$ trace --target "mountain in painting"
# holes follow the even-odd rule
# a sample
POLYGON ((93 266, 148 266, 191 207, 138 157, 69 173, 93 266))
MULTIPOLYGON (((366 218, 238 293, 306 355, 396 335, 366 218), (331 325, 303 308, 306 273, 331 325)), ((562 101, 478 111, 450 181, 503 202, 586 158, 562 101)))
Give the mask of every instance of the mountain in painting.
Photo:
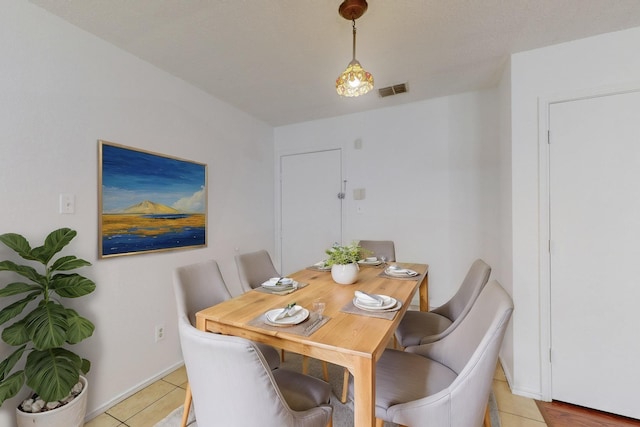
POLYGON ((125 209, 120 213, 129 214, 154 214, 152 215, 161 214, 177 214, 182 213, 175 209, 165 205, 146 200, 142 202, 131 206, 125 209))

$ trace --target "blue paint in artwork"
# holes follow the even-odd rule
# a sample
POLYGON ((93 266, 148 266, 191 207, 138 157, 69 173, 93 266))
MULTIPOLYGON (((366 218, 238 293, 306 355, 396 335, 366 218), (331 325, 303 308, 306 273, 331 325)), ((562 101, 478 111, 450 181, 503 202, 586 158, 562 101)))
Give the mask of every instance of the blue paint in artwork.
POLYGON ((129 234, 115 235, 103 238, 103 255, 111 255, 135 252, 169 249, 183 247, 205 245, 205 227, 188 227, 176 232, 170 232, 153 236, 149 236, 134 234, 129 234))

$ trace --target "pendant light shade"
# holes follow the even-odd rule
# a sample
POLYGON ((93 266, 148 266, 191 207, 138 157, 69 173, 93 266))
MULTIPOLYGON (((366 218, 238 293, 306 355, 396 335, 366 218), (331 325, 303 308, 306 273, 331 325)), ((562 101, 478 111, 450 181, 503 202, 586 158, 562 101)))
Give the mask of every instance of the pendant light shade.
POLYGON ((356 31, 355 20, 364 14, 368 6, 365 0, 345 0, 341 5, 339 9, 339 14, 344 18, 353 21, 353 56, 345 71, 340 74, 336 80, 336 91, 340 96, 351 97, 355 97, 366 94, 373 88, 374 82, 373 76, 368 71, 364 70, 359 62, 356 58, 356 31))

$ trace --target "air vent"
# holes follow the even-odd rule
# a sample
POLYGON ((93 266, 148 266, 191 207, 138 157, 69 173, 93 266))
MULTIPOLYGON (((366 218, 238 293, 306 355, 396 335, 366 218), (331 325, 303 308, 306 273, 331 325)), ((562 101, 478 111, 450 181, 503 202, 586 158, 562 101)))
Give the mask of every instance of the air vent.
POLYGON ((380 97, 385 97, 395 95, 402 93, 408 92, 407 85, 407 83, 401 83, 403 84, 399 84, 379 89, 378 91, 380 97))

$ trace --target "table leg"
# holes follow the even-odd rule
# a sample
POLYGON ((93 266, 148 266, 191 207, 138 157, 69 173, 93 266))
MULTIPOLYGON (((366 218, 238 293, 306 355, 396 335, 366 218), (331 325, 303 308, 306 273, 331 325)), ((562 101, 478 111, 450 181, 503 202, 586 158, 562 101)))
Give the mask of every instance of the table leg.
POLYGON ((355 427, 374 427, 375 419, 375 360, 368 358, 358 358, 354 370, 354 423, 355 427))
POLYGON ((429 311, 428 290, 428 272, 427 272, 419 286, 419 293, 420 311, 429 311))

